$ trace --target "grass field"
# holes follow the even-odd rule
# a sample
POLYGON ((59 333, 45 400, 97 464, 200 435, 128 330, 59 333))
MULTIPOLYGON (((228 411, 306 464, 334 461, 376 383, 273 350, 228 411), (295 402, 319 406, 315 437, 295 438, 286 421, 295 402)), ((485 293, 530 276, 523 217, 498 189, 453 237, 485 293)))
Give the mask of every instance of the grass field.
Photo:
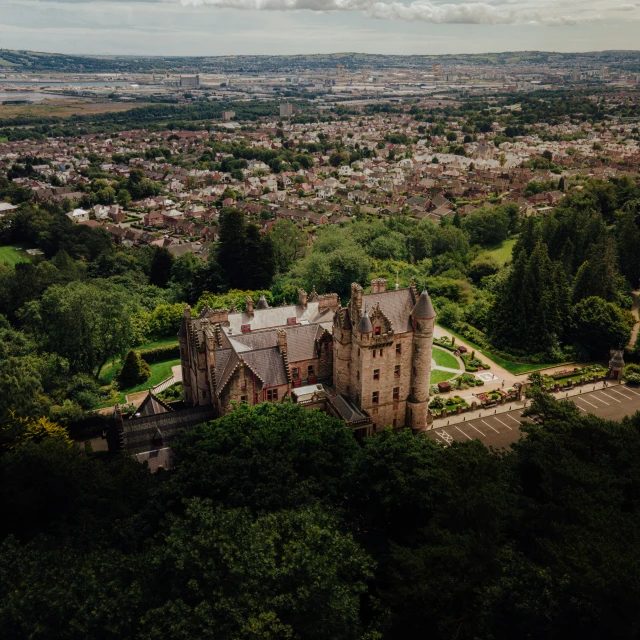
POLYGON ((511 260, 512 256, 513 248, 518 238, 513 238, 504 241, 501 246, 497 247, 494 249, 484 252, 483 255, 487 255, 491 256, 497 260, 501 264, 505 264, 511 260))
POLYGON ((432 358, 438 366, 456 369, 460 369, 460 365, 454 356, 444 349, 434 346, 432 354, 432 358))
MULTIPOLYGON (((152 341, 135 348, 136 351, 143 352, 154 348, 177 345, 178 341, 176 337, 167 337, 152 341)), ((100 379, 103 384, 109 384, 113 379, 116 373, 120 363, 119 359, 113 362, 110 362, 105 366, 101 372, 100 379)))
POLYGON ((178 341, 177 336, 172 336, 170 337, 162 338, 155 341, 148 342, 135 349, 142 352, 154 348, 174 345, 178 346, 178 341))
POLYGON ((430 377, 430 384, 436 384, 440 382, 444 382, 450 380, 456 376, 450 372, 443 371, 439 370, 432 370, 430 377))
POLYGON ((8 138, 4 137, 0 137, 0 143, 7 142, 8 142, 8 138))
MULTIPOLYGON (((148 380, 141 384, 119 392, 116 400, 99 405, 96 409, 102 408, 106 406, 110 406, 116 403, 121 404, 125 403, 127 395, 141 391, 144 391, 151 387, 155 386, 170 376, 172 371, 173 366, 180 364, 180 359, 176 359, 150 364, 151 376, 148 380)), ((112 381, 118 368, 118 365, 110 365, 104 369, 100 379, 102 384, 107 384, 112 381)))
POLYGON ((89 115, 110 112, 124 112, 139 107, 148 106, 149 103, 138 102, 134 103, 121 103, 105 101, 92 101, 74 98, 56 99, 52 98, 36 104, 28 105, 12 105, 0 106, 0 118, 11 118, 20 116, 33 117, 57 117, 64 118, 73 115, 89 115))
POLYGON ((25 262, 29 260, 29 256, 26 254, 25 249, 30 248, 28 245, 18 244, 16 245, 0 246, 0 264, 4 264, 10 266, 12 266, 20 262, 25 262), (23 250, 16 251, 17 246, 23 250))

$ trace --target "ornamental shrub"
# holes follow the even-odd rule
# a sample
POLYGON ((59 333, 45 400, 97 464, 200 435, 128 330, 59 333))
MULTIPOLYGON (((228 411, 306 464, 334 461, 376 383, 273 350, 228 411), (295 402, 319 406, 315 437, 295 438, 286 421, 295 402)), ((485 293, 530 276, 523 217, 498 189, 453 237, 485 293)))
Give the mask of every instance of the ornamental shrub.
POLYGON ((140 353, 131 349, 127 354, 122 368, 118 376, 118 382, 121 389, 126 389, 133 387, 142 383, 149 379, 151 375, 151 371, 147 362, 141 358, 140 353))

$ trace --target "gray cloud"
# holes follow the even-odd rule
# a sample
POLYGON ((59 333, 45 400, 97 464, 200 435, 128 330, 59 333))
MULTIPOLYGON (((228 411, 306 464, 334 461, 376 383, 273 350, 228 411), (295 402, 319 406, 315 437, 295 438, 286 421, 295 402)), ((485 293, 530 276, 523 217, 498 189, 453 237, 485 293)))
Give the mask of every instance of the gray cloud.
MULTIPOLYGON (((398 20, 422 22, 437 24, 472 24, 495 25, 536 24, 548 26, 570 26, 603 20, 599 9, 611 10, 607 0, 590 2, 586 5, 570 0, 550 1, 497 0, 493 2, 462 2, 458 3, 423 0, 414 0, 407 4, 394 0, 387 2, 376 0, 180 0, 184 6, 207 6, 258 11, 301 11, 322 12, 359 11, 371 18, 383 20, 398 20)), ((621 11, 636 11, 639 6, 626 4, 616 7, 621 11)))

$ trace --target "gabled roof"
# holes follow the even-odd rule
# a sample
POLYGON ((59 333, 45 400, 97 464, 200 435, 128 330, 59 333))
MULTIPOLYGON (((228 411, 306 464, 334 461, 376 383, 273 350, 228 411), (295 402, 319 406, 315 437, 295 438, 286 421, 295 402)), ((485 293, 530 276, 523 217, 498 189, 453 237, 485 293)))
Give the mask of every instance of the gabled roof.
POLYGON ((136 413, 141 417, 161 414, 162 413, 172 412, 174 410, 158 398, 150 391, 139 407, 136 413))
POLYGON ((410 289, 399 289, 397 290, 389 290, 363 295, 363 304, 370 308, 379 303, 381 309, 386 317, 389 321, 395 333, 405 333, 413 330, 411 323, 411 313, 414 306, 414 300, 410 289))

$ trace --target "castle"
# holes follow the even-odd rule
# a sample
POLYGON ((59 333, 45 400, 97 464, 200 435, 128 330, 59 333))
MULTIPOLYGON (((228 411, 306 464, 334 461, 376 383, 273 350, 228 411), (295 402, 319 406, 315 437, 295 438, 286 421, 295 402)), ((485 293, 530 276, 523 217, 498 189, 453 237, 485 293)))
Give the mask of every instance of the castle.
POLYGON ((193 407, 209 406, 216 417, 228 413, 236 402, 278 402, 286 398, 324 410, 345 420, 360 436, 369 435, 386 426, 423 431, 430 418, 428 409, 433 336, 436 315, 427 291, 418 292, 412 280, 410 288, 387 290, 387 281, 379 278, 371 281, 371 292, 365 295, 360 285, 352 283, 349 304, 343 307, 336 294, 318 295, 300 290, 297 304, 270 308, 263 296, 257 303, 247 296, 245 311, 204 308, 196 318, 186 307, 179 334, 179 340, 185 403, 193 407))

